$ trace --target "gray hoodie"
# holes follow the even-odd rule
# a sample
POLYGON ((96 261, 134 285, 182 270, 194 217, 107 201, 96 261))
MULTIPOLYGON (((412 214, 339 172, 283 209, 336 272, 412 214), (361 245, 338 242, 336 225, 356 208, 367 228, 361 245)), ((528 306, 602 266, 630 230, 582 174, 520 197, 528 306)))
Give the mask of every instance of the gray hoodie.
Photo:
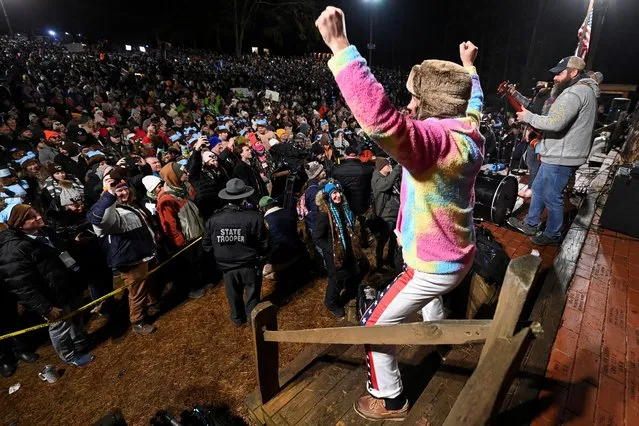
POLYGON ((523 121, 530 124, 535 128, 544 131, 544 135, 540 151, 542 163, 570 166, 580 166, 586 162, 591 149, 593 128, 595 124, 597 109, 597 101, 600 91, 596 82, 590 78, 582 76, 577 81, 561 93, 552 106, 547 116, 542 116, 527 112, 524 117, 523 121))

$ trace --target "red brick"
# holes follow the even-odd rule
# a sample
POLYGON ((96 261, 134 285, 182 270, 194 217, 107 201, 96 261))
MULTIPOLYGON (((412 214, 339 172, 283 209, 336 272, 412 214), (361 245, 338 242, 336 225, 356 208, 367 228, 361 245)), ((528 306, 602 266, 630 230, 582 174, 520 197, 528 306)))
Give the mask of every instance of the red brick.
POLYGON ((597 247, 599 246, 600 239, 598 235, 594 233, 589 233, 587 236, 585 242, 584 240, 584 245, 587 245, 597 247))
POLYGON ((619 254, 625 257, 628 257, 629 253, 629 241, 622 239, 617 239, 615 242, 614 248, 614 252, 615 254, 619 254))
POLYGON ((583 314, 581 311, 574 309, 570 307, 566 307, 563 314, 561 326, 563 328, 565 328, 578 334, 580 330, 582 322, 582 318, 583 314))
POLYGON ((613 278, 617 278, 627 280, 629 277, 629 270, 628 266, 624 265, 623 265, 616 259, 615 258, 615 263, 612 268, 611 270, 611 274, 613 278))
POLYGON ((627 326, 629 329, 635 327, 639 327, 639 306, 636 306, 629 304, 627 314, 627 326))
POLYGON ((607 426, 612 425, 624 425, 624 398, 620 396, 624 394, 624 385, 606 376, 602 375, 599 390, 595 415, 595 425, 603 425, 607 426))
POLYGON ((602 246, 599 251, 595 261, 596 264, 603 264, 609 267, 612 265, 613 257, 613 249, 609 247, 602 246))
POLYGON ((587 290, 589 286, 590 282, 590 280, 582 277, 578 276, 574 277, 570 285, 569 289, 580 290, 587 290))
POLYGON ((558 350, 569 356, 574 357, 576 352, 578 336, 578 334, 565 328, 560 328, 557 333, 553 346, 553 350, 558 350))
MULTIPOLYGON (((556 387, 551 390, 542 390, 540 393, 539 398, 543 400, 550 399, 552 402, 545 410, 540 413, 537 418, 541 418, 546 421, 551 422, 550 424, 556 425, 560 423, 561 418, 567 402, 568 394, 568 389, 560 387, 556 387)), ((546 423, 538 423, 542 425, 546 423)))
POLYGON ((635 425, 639 424, 639 408, 634 406, 629 405, 627 406, 626 407, 626 425, 630 426, 631 425, 635 425))
POLYGON ((588 290, 576 289, 571 288, 567 294, 567 302, 566 300, 567 307, 583 312, 585 311, 587 303, 587 298, 588 290))
POLYGON ((611 288, 621 292, 626 292, 628 288, 628 280, 629 279, 616 276, 613 275, 613 276, 610 281, 610 286, 611 288))
POLYGON ((593 267, 591 277, 598 279, 607 283, 610 279, 612 273, 609 265, 605 261, 601 262, 597 261, 597 262, 593 267))
MULTIPOLYGON (((602 330, 595 327, 589 327, 583 326, 578 339, 578 347, 589 350, 595 353, 599 353, 601 350, 603 338, 603 334, 602 330)), ((588 312, 584 317, 585 321, 588 317, 588 312)))
POLYGON ((584 246, 582 248, 582 255, 585 254, 586 254, 597 257, 596 256, 598 251, 598 245, 592 245, 584 244, 584 246))
POLYGON ((558 381, 561 386, 568 387, 570 382, 574 361, 574 355, 570 356, 565 354, 557 349, 553 349, 550 356, 546 376, 551 379, 558 381))
POLYGON ((596 278, 592 278, 590 281, 589 289, 594 290, 603 294, 607 295, 608 291, 609 284, 605 281, 600 280, 596 278))
POLYGON ((570 413, 565 414, 564 417, 568 424, 577 424, 592 425, 595 413, 598 387, 586 382, 579 382, 577 383, 573 383, 569 391, 569 395, 566 406, 566 412, 570 411, 570 413))
POLYGON ((596 259, 597 258, 593 255, 587 254, 582 251, 578 261, 578 265, 589 266, 594 266, 596 259))
POLYGON ((576 276, 580 276, 586 278, 590 278, 592 274, 592 268, 589 268, 581 267, 578 265, 576 269, 575 274, 576 276))
POLYGON ((639 291, 637 291, 632 289, 628 289, 628 301, 629 305, 636 307, 639 307, 639 291))
POLYGON ((598 353, 596 354, 589 350, 578 347, 573 370, 572 380, 573 384, 582 381, 586 381, 594 385, 598 385, 599 381, 600 367, 600 357, 598 353))
POLYGON ((635 326, 628 325, 626 331, 627 344, 629 348, 632 348, 639 349, 639 327, 635 326))
POLYGON ((625 329, 626 319, 626 303, 625 298, 621 304, 617 300, 613 300, 611 296, 617 297, 615 291, 610 293, 606 308, 606 313, 605 324, 613 326, 620 330, 623 333, 625 329))
POLYGON ((626 401, 628 406, 632 406, 639 410, 639 348, 631 347, 626 356, 627 364, 626 387, 626 401))
POLYGON ((542 416, 538 416, 529 424, 532 426, 554 426, 558 424, 554 421, 548 420, 542 416))
POLYGON ((608 231, 609 230, 604 230, 604 232, 600 237, 600 246, 602 246, 614 248, 615 240, 612 235, 607 235, 608 231))
POLYGON ((625 382, 626 366, 625 353, 616 350, 604 344, 601 357, 601 367, 600 371, 602 376, 606 376, 618 381, 620 383, 624 384, 625 382))
POLYGON ((607 284, 606 287, 606 292, 599 292, 600 288, 599 284, 602 281, 593 281, 589 289, 588 296, 586 303, 586 310, 598 311, 605 315, 606 304, 607 302, 607 284))

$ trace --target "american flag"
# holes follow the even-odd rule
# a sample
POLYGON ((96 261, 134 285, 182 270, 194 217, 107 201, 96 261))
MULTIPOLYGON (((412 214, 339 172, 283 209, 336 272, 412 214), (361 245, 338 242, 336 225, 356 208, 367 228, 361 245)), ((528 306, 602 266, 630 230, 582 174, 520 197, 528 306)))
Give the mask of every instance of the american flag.
POLYGON ((588 9, 587 14, 582 25, 579 29, 578 34, 578 45, 576 50, 575 55, 585 60, 589 50, 593 20, 593 16, 594 0, 590 0, 588 9))

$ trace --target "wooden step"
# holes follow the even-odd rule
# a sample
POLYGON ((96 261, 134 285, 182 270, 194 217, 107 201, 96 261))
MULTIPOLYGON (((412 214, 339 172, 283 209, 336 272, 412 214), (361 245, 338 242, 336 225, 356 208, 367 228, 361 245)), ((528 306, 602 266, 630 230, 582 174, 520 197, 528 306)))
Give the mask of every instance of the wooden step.
MULTIPOLYGON (((262 406, 250 407, 254 419, 259 416, 261 424, 272 425, 317 425, 368 424, 355 413, 352 407, 356 400, 366 393, 366 372, 364 350, 361 345, 353 345, 338 356, 325 354, 314 361, 302 372, 292 380, 272 399, 262 406)), ((406 393, 411 403, 415 401, 438 366, 438 358, 433 355, 432 347, 415 345, 399 347, 398 356, 406 393)))

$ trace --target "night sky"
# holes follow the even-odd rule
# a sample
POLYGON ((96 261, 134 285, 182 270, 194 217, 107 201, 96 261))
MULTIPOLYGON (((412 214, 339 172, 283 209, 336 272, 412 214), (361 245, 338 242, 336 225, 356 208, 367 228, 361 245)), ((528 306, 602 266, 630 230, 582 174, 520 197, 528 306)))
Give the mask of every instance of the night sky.
MULTIPOLYGON (((552 78, 547 72, 560 58, 573 54, 577 43, 576 33, 584 18, 588 0, 491 0, 473 1, 381 0, 374 5, 374 40, 377 45, 373 60, 374 64, 399 67, 407 70, 413 64, 428 58, 458 60, 458 43, 464 40, 472 40, 481 48, 477 64, 484 84, 490 88, 506 78, 517 82, 527 75, 529 81, 552 78), (533 27, 540 3, 546 4, 540 21, 530 67, 526 68, 533 27)), ((233 27, 228 14, 222 13, 220 7, 231 1, 209 0, 205 2, 162 2, 143 0, 111 0, 107 2, 66 0, 4 0, 15 31, 32 31, 40 35, 50 28, 61 32, 82 33, 89 41, 108 38, 115 43, 154 44, 156 36, 180 46, 220 49, 230 53, 233 49, 233 27)), ((609 5, 593 68, 604 72, 607 83, 626 83, 639 84, 639 0, 607 0, 609 5)), ((318 11, 329 3, 342 8, 346 11, 349 40, 367 57, 370 5, 362 0, 316 0, 318 11)), ((285 46, 279 47, 263 36, 264 23, 259 22, 246 36, 245 51, 253 45, 272 47, 273 53, 299 54, 311 51, 328 51, 318 39, 309 43, 301 42, 290 29, 284 31, 285 46)), ((0 31, 6 31, 6 25, 2 19, 0 31)))

